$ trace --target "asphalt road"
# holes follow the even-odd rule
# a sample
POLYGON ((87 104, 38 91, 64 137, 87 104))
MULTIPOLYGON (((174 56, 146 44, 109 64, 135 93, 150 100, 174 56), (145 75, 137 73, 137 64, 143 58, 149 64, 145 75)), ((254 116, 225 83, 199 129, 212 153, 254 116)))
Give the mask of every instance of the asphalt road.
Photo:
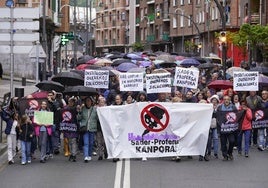
POLYGON ((16 157, 15 164, 9 165, 5 162, 0 169, 0 188, 19 188, 23 187, 32 188, 52 188, 50 187, 65 188, 73 187, 80 188, 90 187, 107 188, 160 188, 175 187, 208 188, 262 188, 267 187, 268 183, 267 177, 268 169, 268 151, 259 152, 256 148, 251 148, 250 157, 246 158, 235 153, 233 161, 223 161, 221 159, 212 159, 208 162, 202 161, 198 161, 197 155, 193 159, 183 158, 181 162, 175 162, 168 158, 151 158, 146 161, 141 161, 140 159, 122 160, 116 163, 109 160, 98 161, 96 156, 88 163, 83 163, 83 156, 80 154, 77 162, 69 162, 67 158, 63 156, 62 152, 44 164, 39 163, 38 159, 33 160, 31 164, 21 165, 19 157, 16 157))

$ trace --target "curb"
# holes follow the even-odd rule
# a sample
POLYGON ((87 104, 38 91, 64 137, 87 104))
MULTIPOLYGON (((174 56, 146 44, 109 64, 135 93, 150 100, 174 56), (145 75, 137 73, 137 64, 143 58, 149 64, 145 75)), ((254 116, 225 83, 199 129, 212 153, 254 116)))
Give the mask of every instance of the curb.
MULTIPOLYGON (((3 75, 2 79, 5 80, 10 80, 10 76, 7 75, 3 75)), ((26 83, 35 83, 35 80, 30 79, 26 79, 26 83)), ((13 78, 14 81, 19 81, 17 82, 21 81, 22 83, 22 78, 16 77, 13 78)))

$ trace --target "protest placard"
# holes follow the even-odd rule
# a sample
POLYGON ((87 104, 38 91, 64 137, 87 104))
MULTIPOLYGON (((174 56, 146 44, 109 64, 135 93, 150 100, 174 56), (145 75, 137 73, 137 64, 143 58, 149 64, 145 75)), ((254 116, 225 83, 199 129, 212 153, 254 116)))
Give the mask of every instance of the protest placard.
POLYGON ((109 71, 107 70, 85 70, 85 73, 84 86, 88 87, 97 88, 101 88, 108 89, 109 83, 109 71))
POLYGON ((120 73, 119 78, 120 87, 120 91, 143 91, 143 73, 120 73))
POLYGON ((259 87, 259 73, 257 72, 234 72, 233 75, 234 75, 233 80, 233 85, 234 91, 258 91, 259 87))
POLYGON ((34 123, 41 125, 53 125, 53 112, 45 111, 34 111, 34 123))
POLYGON ((171 92, 171 74, 169 73, 158 73, 156 74, 150 74, 146 75, 146 92, 149 93, 160 93, 171 92))
POLYGON ((174 86, 178 86, 188 88, 196 89, 198 85, 199 70, 188 68, 176 67, 175 71, 175 75, 173 84, 174 86))

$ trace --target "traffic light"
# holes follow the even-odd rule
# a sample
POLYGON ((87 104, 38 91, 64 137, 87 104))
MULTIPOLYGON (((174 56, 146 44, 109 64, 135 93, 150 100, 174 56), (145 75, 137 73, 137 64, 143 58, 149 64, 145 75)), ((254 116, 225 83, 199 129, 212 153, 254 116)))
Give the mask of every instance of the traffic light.
POLYGON ((159 19, 160 19, 161 15, 161 10, 160 9, 156 9, 156 18, 159 19))
POLYGON ((219 38, 222 45, 225 45, 227 40, 226 31, 221 31, 220 34, 219 38))
POLYGON ((69 39, 68 39, 66 34, 62 34, 61 37, 61 45, 63 45, 63 46, 67 44, 69 41, 69 39))

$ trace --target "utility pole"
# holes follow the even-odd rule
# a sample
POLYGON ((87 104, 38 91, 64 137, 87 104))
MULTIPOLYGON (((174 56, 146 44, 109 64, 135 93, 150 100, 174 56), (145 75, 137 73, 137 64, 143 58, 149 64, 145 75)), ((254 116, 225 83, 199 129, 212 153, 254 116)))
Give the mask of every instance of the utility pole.
MULTIPOLYGON (((43 48, 46 54, 47 54, 47 42, 46 27, 46 0, 43 0, 43 5, 42 10, 43 14, 42 21, 43 22, 42 25, 42 42, 43 48)), ((48 57, 49 56, 47 56, 43 64, 41 65, 43 65, 42 68, 42 80, 46 80, 46 68, 48 57)))
POLYGON ((74 10, 73 15, 74 13, 73 17, 74 16, 73 20, 74 24, 74 51, 73 53, 74 57, 73 55, 74 61, 74 67, 76 67, 77 63, 77 21, 76 12, 77 4, 77 0, 74 0, 74 10))
MULTIPOLYGON (((217 6, 221 17, 222 23, 222 31, 226 31, 226 17, 224 11, 224 7, 220 4, 218 0, 214 0, 214 2, 215 2, 217 6)), ((222 55, 223 69, 224 79, 226 79, 226 66, 227 50, 227 43, 226 43, 222 45, 222 55)))

